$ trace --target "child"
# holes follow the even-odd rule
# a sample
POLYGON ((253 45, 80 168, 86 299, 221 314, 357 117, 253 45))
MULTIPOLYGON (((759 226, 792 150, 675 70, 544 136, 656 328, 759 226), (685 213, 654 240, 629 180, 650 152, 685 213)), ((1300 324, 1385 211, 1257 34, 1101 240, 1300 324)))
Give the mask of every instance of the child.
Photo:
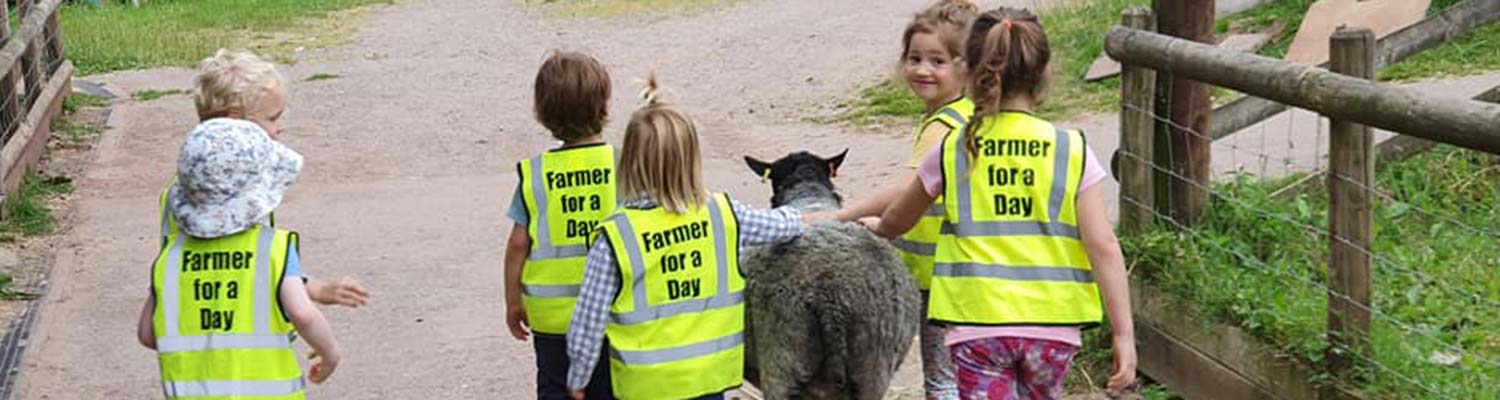
POLYGON ((623 400, 722 399, 725 391, 741 385, 744 361, 744 279, 739 266, 740 249, 746 246, 767 245, 789 241, 802 234, 801 212, 792 209, 756 210, 731 200, 723 193, 709 193, 703 188, 696 127, 682 113, 655 100, 657 89, 654 77, 648 82, 647 105, 635 112, 628 124, 619 169, 622 208, 604 220, 590 251, 579 301, 567 335, 570 362, 568 385, 575 400, 587 398, 580 389, 590 382, 589 372, 605 344, 609 347, 613 392, 623 400))
MULTIPOLYGON (((903 34, 902 75, 911 89, 926 105, 925 115, 913 134, 913 152, 906 165, 914 171, 901 181, 912 179, 923 157, 940 143, 949 133, 964 128, 973 112, 974 104, 963 96, 964 70, 962 52, 964 30, 978 13, 978 6, 968 0, 943 0, 916 15, 903 34)), ((893 241, 898 251, 911 271, 922 292, 924 316, 928 299, 934 252, 941 227, 943 202, 940 195, 932 207, 912 229, 893 241)), ((926 398, 930 400, 957 400, 957 386, 951 361, 942 340, 943 326, 927 322, 922 328, 920 338, 926 398)), ((904 187, 894 184, 873 197, 839 210, 834 218, 849 220, 878 215, 890 205, 904 187)))
POLYGON ((1047 38, 1034 13, 1004 7, 979 16, 965 41, 970 95, 977 107, 973 120, 961 133, 950 135, 922 161, 916 180, 911 180, 878 222, 868 223, 876 234, 891 237, 910 229, 940 194, 944 199, 945 225, 952 225, 938 239, 928 319, 954 326, 945 337, 957 369, 960 396, 965 399, 1004 398, 1059 398, 1071 358, 1081 343, 1081 328, 1097 325, 1102 318, 1101 296, 1113 330, 1114 372, 1107 383, 1110 391, 1123 391, 1134 384, 1136 356, 1124 259, 1112 231, 1098 183, 1108 177, 1079 132, 1060 129, 1031 114, 1043 97, 1050 54, 1047 38))
POLYGON ((319 384, 333 374, 340 360, 340 351, 327 321, 312 303, 298 274, 298 234, 263 225, 272 210, 281 202, 285 188, 295 181, 302 165, 302 156, 270 139, 257 125, 244 120, 212 119, 198 125, 184 142, 169 206, 181 230, 155 261, 152 286, 138 322, 139 343, 158 352, 165 398, 240 398, 258 396, 293 399, 305 398, 305 383, 291 342, 299 332, 315 352, 306 379, 319 384))
MULTIPOLYGON (((260 126, 273 141, 279 139, 287 97, 284 82, 272 64, 261 60, 253 54, 243 50, 233 51, 221 49, 215 55, 200 62, 193 95, 200 122, 216 118, 232 118, 250 121, 260 126)), ((368 292, 358 281, 346 277, 330 284, 311 278, 305 278, 305 285, 312 300, 324 305, 342 305, 355 308, 365 305, 368 299, 368 292)), ((159 205, 161 228, 161 245, 164 249, 170 243, 170 237, 178 232, 177 224, 168 210, 167 202, 176 177, 160 194, 159 205)), ((275 219, 273 214, 268 217, 267 226, 275 227, 275 219)))
MULTIPOLYGON (((512 336, 523 341, 532 333, 537 366, 537 398, 542 399, 567 399, 566 376, 569 368, 565 337, 584 273, 587 238, 600 220, 615 210, 615 149, 604 142, 601 133, 606 119, 611 87, 610 77, 604 67, 592 57, 577 53, 555 53, 541 65, 535 80, 535 117, 563 145, 518 163, 519 183, 508 214, 514 222, 505 257, 505 291, 507 323, 512 336)), ((596 382, 588 387, 589 398, 610 399, 611 395, 607 368, 600 364, 594 371, 596 382)))

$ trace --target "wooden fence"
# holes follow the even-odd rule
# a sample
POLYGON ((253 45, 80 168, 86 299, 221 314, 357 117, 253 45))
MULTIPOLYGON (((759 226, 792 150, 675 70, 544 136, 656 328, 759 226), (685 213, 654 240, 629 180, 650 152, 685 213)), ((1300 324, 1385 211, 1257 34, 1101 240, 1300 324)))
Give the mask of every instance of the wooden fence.
MULTIPOLYGON (((1370 268, 1375 151, 1372 128, 1380 128, 1422 139, 1500 155, 1500 105, 1427 95, 1417 91, 1372 81, 1379 67, 1423 45, 1404 44, 1406 39, 1376 41, 1370 29, 1341 28, 1330 39, 1331 59, 1328 68, 1299 65, 1149 32, 1152 22, 1151 11, 1139 8, 1125 11, 1123 25, 1110 29, 1105 44, 1106 53, 1123 63, 1120 176, 1121 190, 1121 230, 1127 234, 1139 232, 1163 213, 1153 212, 1159 179, 1153 178, 1154 148, 1154 83, 1156 72, 1238 90, 1263 101, 1304 108, 1331 119, 1329 170, 1326 185, 1330 201, 1328 217, 1327 339, 1330 344, 1323 369, 1338 380, 1354 377, 1356 360, 1367 359, 1371 314, 1370 268)), ((1274 354, 1238 330, 1225 327, 1204 327, 1150 288, 1138 287, 1135 292, 1142 369, 1188 399, 1345 398, 1357 395, 1342 385, 1314 383, 1308 379, 1318 373, 1307 366, 1266 354, 1274 354)), ((1469 11, 1500 5, 1500 0, 1475 0, 1464 5, 1469 11)), ((1179 181, 1199 174, 1174 169, 1170 178, 1179 181)), ((1175 162, 1169 168, 1209 168, 1175 162)))
MULTIPOLYGON (((60 114, 63 99, 71 94, 71 80, 74 70, 72 63, 65 58, 58 13, 62 0, 21 0, 16 9, 20 26, 12 32, 8 24, 0 28, 4 41, 0 48, 0 96, 0 175, 0 202, 4 202, 4 197, 18 190, 27 171, 40 157, 51 135, 51 121, 60 114)), ((0 3, 0 17, 8 17, 11 11, 7 4, 0 3)))

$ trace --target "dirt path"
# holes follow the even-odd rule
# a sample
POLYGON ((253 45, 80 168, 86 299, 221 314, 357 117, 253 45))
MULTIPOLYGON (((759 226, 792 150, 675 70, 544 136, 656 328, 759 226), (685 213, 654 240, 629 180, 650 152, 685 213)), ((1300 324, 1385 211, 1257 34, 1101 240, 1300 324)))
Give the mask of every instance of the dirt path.
MULTIPOLYGON (((771 158, 802 148, 828 154, 852 146, 840 184, 846 195, 860 196, 898 172, 907 147, 903 129, 881 134, 849 132, 840 127, 800 122, 808 111, 831 108, 830 99, 892 69, 901 23, 926 0, 758 0, 690 16, 601 21, 548 19, 515 1, 467 0, 419 0, 376 10, 352 44, 309 54, 284 72, 295 82, 285 142, 307 156, 307 168, 280 211, 286 226, 303 233, 303 258, 309 273, 324 277, 355 276, 369 284, 377 295, 369 309, 325 309, 348 355, 334 381, 311 391, 320 398, 526 398, 533 385, 530 345, 511 340, 503 331, 500 259, 509 222, 502 217, 515 181, 512 163, 552 144, 530 117, 530 81, 547 48, 579 49, 596 55, 610 67, 616 83, 609 136, 617 142, 625 119, 636 106, 632 81, 655 69, 669 88, 668 99, 680 105, 700 122, 710 186, 763 206, 770 192, 743 167, 743 154, 771 158), (314 73, 338 74, 337 80, 301 81, 314 73)), ((132 332, 155 252, 155 196, 173 170, 180 138, 194 123, 190 99, 180 95, 148 102, 118 103, 95 160, 78 183, 73 228, 61 238, 49 292, 17 395, 22 399, 149 398, 159 392, 154 356, 134 343, 132 332)), ((123 96, 138 90, 184 88, 191 84, 190 70, 152 70, 91 77, 123 96)), ((908 389, 918 384, 911 364, 898 385, 908 389)))

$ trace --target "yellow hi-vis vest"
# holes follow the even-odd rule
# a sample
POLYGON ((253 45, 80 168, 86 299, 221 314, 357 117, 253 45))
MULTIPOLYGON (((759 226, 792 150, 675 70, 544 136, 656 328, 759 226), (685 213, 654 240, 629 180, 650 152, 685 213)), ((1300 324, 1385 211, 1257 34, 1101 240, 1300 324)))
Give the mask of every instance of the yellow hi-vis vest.
POLYGON ((623 208, 603 223, 603 230, 614 252, 622 279, 619 293, 612 305, 607 327, 613 394, 622 399, 688 399, 721 392, 742 385, 744 356, 744 280, 738 265, 738 228, 727 195, 713 194, 706 205, 690 212, 675 215, 659 207, 642 210, 623 208))
POLYGON ((523 305, 533 332, 564 336, 570 321, 583 277, 590 234, 597 228, 599 221, 615 211, 616 197, 613 147, 607 144, 552 150, 520 162, 518 166, 524 203, 529 216, 528 231, 532 245, 522 273, 523 305))
MULTIPOLYGON (((892 242, 922 291, 929 290, 936 246, 940 231, 943 214, 943 197, 939 195, 933 204, 919 221, 906 233, 892 242)), ((921 146, 924 141, 922 136, 933 123, 940 123, 948 128, 949 132, 960 131, 968 124, 968 118, 973 114, 974 105, 970 99, 964 97, 952 102, 926 117, 923 122, 917 129, 913 146, 921 146)), ((931 149, 913 149, 921 153, 926 153, 931 149)))
POLYGON ((1101 300, 1077 226, 1076 198, 1084 167, 1085 145, 1082 133, 1056 128, 1046 121, 1021 112, 1007 112, 984 118, 977 134, 977 157, 972 160, 964 154, 967 132, 948 136, 943 145, 946 206, 943 231, 938 243, 930 300, 929 318, 935 321, 966 325, 1097 325, 1102 318, 1101 300))
POLYGON ((304 399, 305 382, 292 346, 294 330, 279 304, 279 290, 288 251, 298 241, 295 233, 256 226, 243 232, 217 239, 199 239, 173 234, 171 246, 158 256, 153 273, 153 291, 157 300, 153 320, 164 393, 167 399, 304 399))
MULTIPOLYGON (((165 248, 170 244, 170 237, 178 233, 178 227, 174 218, 169 209, 169 194, 176 189, 176 185, 177 179, 175 175, 170 183, 163 189, 159 197, 160 230, 161 242, 160 247, 165 248)), ((274 212, 268 216, 268 224, 271 228, 275 226, 274 212)))

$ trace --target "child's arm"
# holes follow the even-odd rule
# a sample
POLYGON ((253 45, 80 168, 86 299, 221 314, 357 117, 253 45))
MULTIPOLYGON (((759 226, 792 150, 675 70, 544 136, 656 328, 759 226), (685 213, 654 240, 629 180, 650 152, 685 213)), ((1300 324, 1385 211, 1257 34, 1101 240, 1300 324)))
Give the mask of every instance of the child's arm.
POLYGON ((531 242, 526 226, 517 223, 513 226, 507 245, 504 262, 504 290, 506 309, 506 322, 513 337, 518 340, 525 341, 529 335, 529 323, 523 307, 521 279, 525 260, 529 257, 531 242))
POLYGON ((341 358, 340 350, 328 323, 307 295, 307 290, 300 277, 286 277, 282 281, 279 297, 283 309, 300 334, 314 351, 314 356, 307 378, 314 383, 321 383, 333 374, 341 358))
POLYGON ((339 305, 356 308, 366 305, 369 297, 367 289, 355 279, 346 277, 331 283, 307 276, 306 286, 308 295, 314 302, 324 305, 339 305))
POLYGON ((154 318, 155 298, 153 290, 148 296, 143 307, 138 321, 137 334, 138 342, 143 346, 149 349, 156 350, 156 342, 154 332, 154 318))
POLYGON ((916 173, 912 171, 903 175, 900 181, 883 188, 873 195, 828 214, 819 213, 809 214, 807 219, 833 219, 843 221, 853 221, 861 218, 881 215, 901 195, 906 183, 916 178, 916 173))
POLYGON ((805 225, 801 211, 790 207, 783 207, 772 209, 759 209, 747 206, 731 199, 731 209, 738 224, 740 248, 743 252, 745 247, 777 244, 793 240, 802 235, 805 225))
POLYGON ((894 203, 885 209, 878 223, 870 228, 874 233, 885 238, 894 238, 910 230, 920 219, 925 212, 935 202, 935 196, 929 195, 921 180, 912 175, 903 186, 905 187, 895 199, 894 203))
POLYGON ((1092 266, 1093 275, 1101 290, 1113 335, 1114 369, 1108 383, 1108 390, 1115 392, 1126 390, 1135 383, 1136 356, 1128 278, 1122 252, 1107 216, 1099 184, 1082 191, 1078 198, 1078 218, 1080 233, 1092 266))
POLYGON ((584 276, 579 295, 566 335, 566 348, 569 361, 566 382, 571 396, 576 399, 583 399, 583 390, 591 380, 593 371, 598 367, 599 355, 602 350, 609 309, 618 293, 621 282, 617 272, 618 266, 605 235, 600 234, 592 246, 586 260, 584 276))

